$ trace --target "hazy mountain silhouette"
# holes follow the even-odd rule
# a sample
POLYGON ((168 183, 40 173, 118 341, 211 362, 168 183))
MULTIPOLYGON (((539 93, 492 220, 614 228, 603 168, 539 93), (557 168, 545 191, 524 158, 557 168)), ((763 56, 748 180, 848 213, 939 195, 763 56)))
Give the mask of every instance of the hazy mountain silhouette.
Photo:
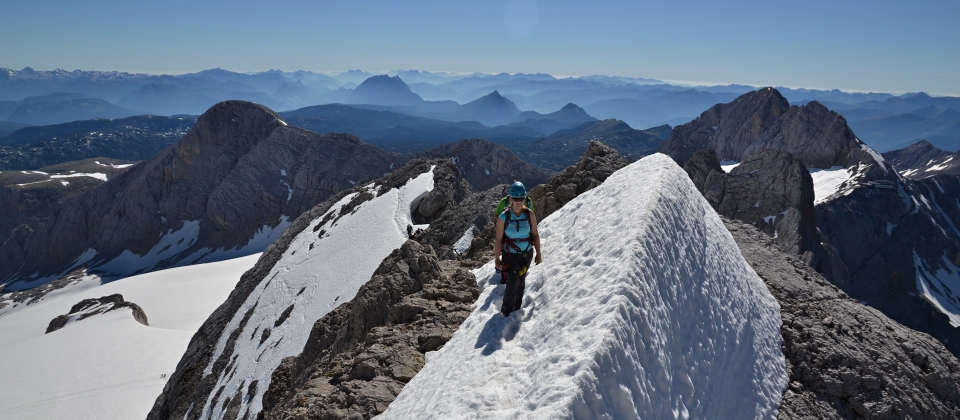
POLYGON ((83 120, 97 118, 120 118, 138 114, 139 112, 116 105, 102 99, 92 98, 75 99, 47 102, 24 103, 17 107, 6 120, 11 122, 24 124, 39 125, 55 124, 67 121, 83 120))
POLYGON ((518 115, 514 120, 513 124, 520 124, 529 126, 542 133, 548 135, 558 131, 580 125, 587 122, 599 121, 588 114, 581 108, 575 104, 569 103, 559 110, 555 112, 547 114, 542 114, 535 111, 525 111, 518 115))
POLYGON ((412 92, 406 84, 398 76, 377 75, 379 76, 373 76, 363 81, 351 94, 347 103, 362 104, 369 104, 390 106, 405 105, 415 105, 424 101, 419 95, 412 92))

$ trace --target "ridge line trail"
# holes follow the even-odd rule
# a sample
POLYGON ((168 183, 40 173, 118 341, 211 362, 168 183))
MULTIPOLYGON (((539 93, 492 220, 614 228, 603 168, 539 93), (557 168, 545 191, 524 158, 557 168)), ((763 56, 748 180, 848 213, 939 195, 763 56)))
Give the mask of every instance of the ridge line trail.
POLYGON ((48 402, 55 401, 59 402, 68 401, 80 398, 94 397, 107 394, 118 391, 122 391, 145 388, 157 385, 155 384, 144 385, 133 387, 127 387, 122 389, 110 390, 112 388, 158 379, 165 383, 167 378, 161 378, 155 374, 151 376, 99 387, 50 397, 40 400, 33 401, 29 403, 9 408, 0 409, 0 413, 6 413, 48 402), (82 395, 93 392, 97 392, 89 395, 82 395), (96 391, 109 390, 106 392, 98 392, 96 391))

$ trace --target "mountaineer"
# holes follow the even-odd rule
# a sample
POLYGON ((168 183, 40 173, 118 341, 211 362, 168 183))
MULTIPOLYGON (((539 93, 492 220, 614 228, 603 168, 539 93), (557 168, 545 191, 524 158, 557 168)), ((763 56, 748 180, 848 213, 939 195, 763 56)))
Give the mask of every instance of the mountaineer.
POLYGON ((536 251, 536 264, 540 264, 542 260, 542 255, 537 227, 537 220, 535 214, 525 202, 529 202, 524 185, 520 182, 514 182, 509 189, 509 207, 504 209, 498 216, 496 227, 496 237, 494 247, 494 258, 496 267, 502 271, 504 283, 506 284, 501 311, 505 317, 521 308, 525 284, 525 278, 533 256, 534 247, 536 251))

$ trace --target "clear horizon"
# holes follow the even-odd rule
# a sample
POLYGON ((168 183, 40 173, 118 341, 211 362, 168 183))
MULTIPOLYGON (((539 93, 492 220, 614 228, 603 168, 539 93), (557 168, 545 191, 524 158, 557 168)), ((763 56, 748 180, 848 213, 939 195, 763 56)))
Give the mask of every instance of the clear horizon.
POLYGON ((0 68, 50 70, 58 68, 156 74, 184 74, 217 67, 242 73, 275 69, 326 72, 350 69, 411 69, 465 73, 545 73, 568 76, 596 74, 648 78, 698 86, 735 84, 882 93, 926 92, 935 95, 960 96, 960 24, 960 1, 935 1, 912 4, 858 1, 838 3, 819 0, 795 4, 748 1, 720 5, 700 0, 667 3, 615 1, 589 5, 576 2, 501 1, 478 4, 451 4, 435 1, 400 4, 382 1, 344 4, 325 2, 292 1, 270 6, 250 0, 197 3, 177 0, 160 4, 134 4, 113 0, 100 0, 79 4, 58 0, 11 0, 0 5, 0 68))

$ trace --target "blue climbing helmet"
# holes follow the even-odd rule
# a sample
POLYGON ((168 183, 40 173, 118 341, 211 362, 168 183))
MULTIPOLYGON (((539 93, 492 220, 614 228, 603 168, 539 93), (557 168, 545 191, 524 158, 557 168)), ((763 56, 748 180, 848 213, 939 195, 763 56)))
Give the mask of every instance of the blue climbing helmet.
POLYGON ((516 198, 523 198, 527 196, 525 187, 521 182, 517 181, 510 186, 509 191, 509 196, 516 198))
POLYGON ((526 190, 524 186, 521 182, 514 182, 508 189, 508 196, 503 197, 499 202, 494 212, 494 217, 498 217, 509 205, 510 197, 527 197, 524 201, 525 206, 529 209, 534 210, 534 205, 530 197, 526 195, 526 190))

